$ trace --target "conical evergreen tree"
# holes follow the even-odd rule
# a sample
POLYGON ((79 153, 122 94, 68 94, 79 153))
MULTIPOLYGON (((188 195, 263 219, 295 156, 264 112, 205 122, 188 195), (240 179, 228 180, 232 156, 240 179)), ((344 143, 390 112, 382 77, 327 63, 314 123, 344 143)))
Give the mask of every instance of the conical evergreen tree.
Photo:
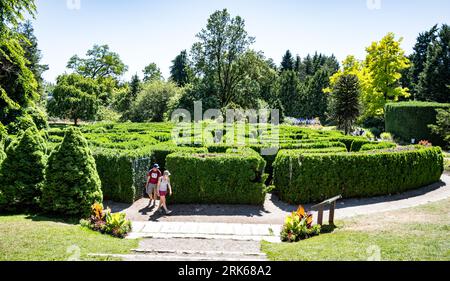
POLYGON ((294 70, 294 68, 295 64, 294 59, 290 51, 291 50, 287 50, 285 54, 282 59, 281 66, 280 71, 281 69, 281 72, 294 70))
MULTIPOLYGON (((435 25, 428 31, 419 34, 417 41, 414 47, 413 46, 414 52, 410 59, 412 63, 412 67, 409 69, 408 78, 410 82, 411 86, 411 90, 412 94, 416 97, 418 93, 417 88, 419 81, 420 74, 424 71, 425 65, 427 61, 428 50, 431 45, 434 44, 437 37, 437 34, 439 29, 437 25, 435 25)), ((420 96, 417 97, 420 98, 420 96)))
POLYGON ((0 209, 4 209, 12 211, 20 210, 24 210, 30 207, 38 206, 44 181, 44 176, 47 158, 46 153, 46 145, 38 130, 34 127, 28 129, 15 141, 9 145, 6 153, 7 157, 2 164, 0 171, 0 209))
POLYGON ((96 168, 96 164, 86 140, 82 135, 80 129, 71 127, 67 130, 63 141, 50 156, 46 172, 46 182, 42 196, 42 206, 46 211, 67 215, 82 216, 88 216, 92 205, 96 202, 102 202, 101 182, 96 168))
POLYGON ((279 92, 278 96, 285 110, 285 115, 289 117, 297 117, 300 105, 299 102, 299 79, 297 74, 293 71, 285 71, 280 75, 279 82, 279 92))
POLYGON ((307 118, 320 118, 323 122, 325 119, 325 114, 327 110, 328 101, 327 100, 327 96, 323 90, 329 86, 329 74, 326 68, 317 71, 314 76, 310 78, 306 87, 306 91, 302 94, 300 98, 302 102, 303 107, 302 108, 301 116, 307 118))
POLYGON ((428 50, 427 59, 424 70, 421 74, 419 80, 419 84, 417 90, 417 98, 420 100, 446 103, 450 102, 450 30, 450 26, 444 25, 439 32, 439 38, 428 50))
POLYGON ((172 62, 173 65, 170 68, 170 72, 171 74, 170 79, 175 82, 178 86, 182 87, 189 83, 189 63, 187 54, 186 50, 183 50, 172 62))
POLYGON ((358 78, 354 75, 341 75, 333 89, 329 103, 329 117, 337 123, 338 129, 344 130, 346 134, 350 134, 357 119, 360 113, 360 87, 358 78))

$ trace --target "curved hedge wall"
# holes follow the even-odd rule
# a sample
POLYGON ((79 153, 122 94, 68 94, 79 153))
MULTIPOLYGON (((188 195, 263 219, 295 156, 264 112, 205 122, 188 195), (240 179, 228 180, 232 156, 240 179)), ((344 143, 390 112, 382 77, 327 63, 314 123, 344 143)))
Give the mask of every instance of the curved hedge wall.
POLYGON ((264 171, 266 163, 263 158, 256 153, 240 150, 238 155, 234 153, 220 154, 193 154, 177 153, 167 156, 166 165, 167 169, 172 172, 171 181, 174 193, 172 197, 168 197, 168 200, 173 203, 220 204, 245 204, 262 205, 265 199, 264 171))
POLYGON ((438 181, 443 173, 443 155, 440 148, 420 148, 410 147, 403 151, 393 152, 337 153, 323 154, 314 153, 310 154, 294 150, 284 150, 279 153, 274 164, 274 181, 282 200, 290 203, 301 204, 316 202, 341 194, 346 198, 359 197, 365 197, 394 194, 428 185, 438 181))
POLYGON ((101 149, 94 151, 94 157, 96 161, 97 170, 101 180, 103 195, 106 200, 111 200, 124 203, 132 203, 137 199, 142 197, 146 181, 146 176, 148 171, 153 163, 158 163, 164 169, 167 155, 175 152, 198 153, 208 152, 206 149, 156 146, 134 151, 120 151, 109 149, 101 149))
POLYGON ((450 104, 431 103, 423 102, 401 102, 399 103, 391 103, 386 105, 385 110, 386 131, 396 136, 409 143, 412 139, 416 139, 416 143, 422 140, 426 140, 431 142, 435 145, 443 145, 445 144, 442 138, 432 133, 428 126, 436 123, 436 116, 437 114, 436 109, 450 109, 450 104))

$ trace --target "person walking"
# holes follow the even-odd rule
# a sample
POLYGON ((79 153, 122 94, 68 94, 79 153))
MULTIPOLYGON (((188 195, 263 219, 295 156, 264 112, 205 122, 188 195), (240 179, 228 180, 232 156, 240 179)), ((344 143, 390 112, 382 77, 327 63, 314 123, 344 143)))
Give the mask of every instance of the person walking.
POLYGON ((154 206, 156 206, 157 194, 157 187, 160 177, 161 179, 162 173, 159 169, 159 165, 158 164, 154 164, 151 170, 148 172, 147 177, 146 193, 148 194, 149 198, 149 203, 148 208, 150 208, 154 206))
POLYGON ((160 198, 160 203, 158 208, 157 211, 162 212, 162 207, 167 215, 169 215, 173 212, 167 209, 166 197, 167 195, 171 196, 172 194, 172 188, 170 182, 170 172, 166 170, 163 176, 159 178, 158 184, 157 187, 157 193, 160 198))

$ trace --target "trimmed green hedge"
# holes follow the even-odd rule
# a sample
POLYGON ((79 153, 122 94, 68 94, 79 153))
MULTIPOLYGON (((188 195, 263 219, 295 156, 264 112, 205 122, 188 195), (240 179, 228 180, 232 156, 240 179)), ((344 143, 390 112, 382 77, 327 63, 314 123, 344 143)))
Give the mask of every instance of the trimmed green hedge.
POLYGON ((137 199, 142 197, 146 181, 146 175, 152 164, 157 163, 164 169, 166 156, 172 153, 181 151, 191 153, 199 153, 206 152, 206 149, 183 148, 171 147, 154 146, 134 151, 120 151, 109 149, 99 149, 94 152, 94 156, 97 164, 97 170, 101 179, 103 195, 106 200, 111 200, 124 203, 132 203, 137 199))
POLYGON ((371 143, 363 145, 360 151, 365 151, 380 150, 389 149, 397 147, 398 146, 394 143, 390 142, 373 142, 375 143, 371 143))
POLYGON ((432 133, 430 128, 428 126, 436 123, 436 116, 437 114, 436 109, 450 109, 450 104, 431 103, 423 102, 401 102, 399 103, 393 103, 387 104, 385 109, 386 131, 409 143, 411 139, 415 139, 417 143, 422 140, 426 140, 431 142, 435 145, 445 145, 445 144, 442 138, 432 133))
POLYGON ((235 153, 231 151, 227 154, 194 154, 178 153, 172 154, 167 157, 167 168, 172 173, 171 181, 174 191, 173 196, 168 199, 172 203, 243 204, 262 205, 265 199, 264 170, 266 164, 263 158, 256 153, 250 151, 240 150, 235 153))
POLYGON ((280 151, 274 164, 274 181, 282 200, 291 203, 302 204, 320 201, 341 194, 346 198, 359 197, 366 197, 393 194, 421 187, 439 181, 443 171, 443 155, 440 148, 414 148, 410 147, 403 151, 393 152, 354 153, 308 154, 301 151, 291 150, 280 151))

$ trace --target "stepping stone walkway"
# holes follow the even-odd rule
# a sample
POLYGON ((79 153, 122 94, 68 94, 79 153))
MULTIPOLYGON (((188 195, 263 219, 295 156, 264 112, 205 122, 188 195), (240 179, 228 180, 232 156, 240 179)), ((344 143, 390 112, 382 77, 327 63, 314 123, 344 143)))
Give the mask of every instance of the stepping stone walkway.
POLYGON ((127 237, 128 239, 143 238, 158 238, 162 239, 177 238, 213 239, 226 240, 255 241, 262 241, 277 242, 280 240, 279 235, 282 225, 268 225, 246 224, 216 223, 175 222, 133 222, 132 227, 133 229, 131 234, 127 237))

